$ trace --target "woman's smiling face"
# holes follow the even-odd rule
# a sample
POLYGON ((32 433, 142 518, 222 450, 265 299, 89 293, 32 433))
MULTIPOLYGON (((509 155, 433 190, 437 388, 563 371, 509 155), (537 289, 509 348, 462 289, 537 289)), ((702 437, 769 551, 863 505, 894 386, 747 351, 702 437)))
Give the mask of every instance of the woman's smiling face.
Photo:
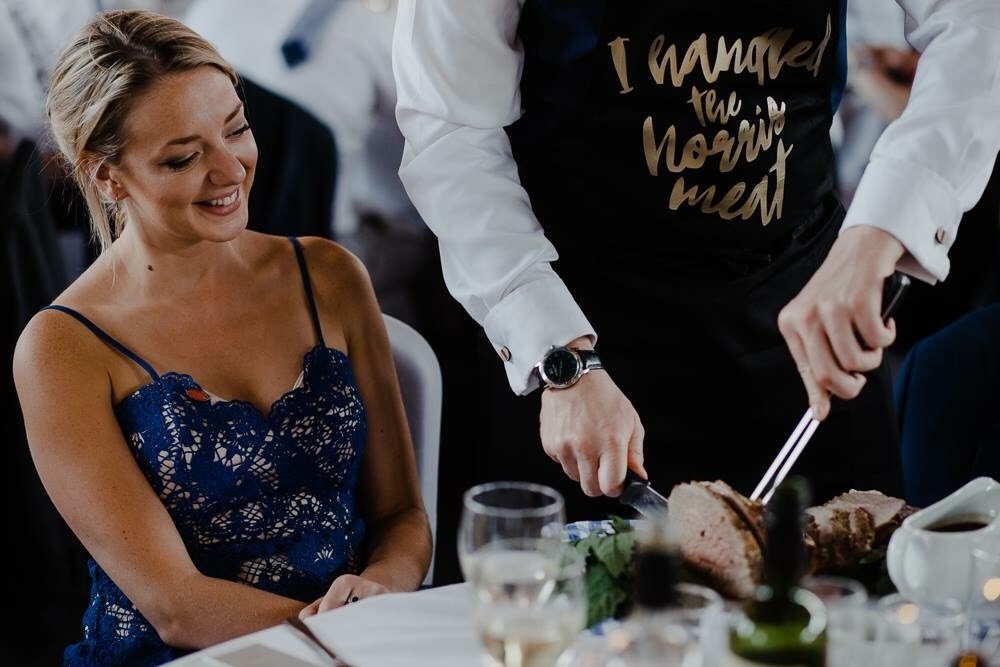
POLYGON ((125 121, 125 147, 118 164, 106 166, 111 195, 125 206, 129 225, 136 225, 143 236, 157 245, 184 245, 204 240, 220 242, 232 240, 246 228, 248 216, 247 201, 259 152, 244 114, 243 106, 228 75, 214 67, 203 66, 189 71, 164 76, 135 102, 125 121))

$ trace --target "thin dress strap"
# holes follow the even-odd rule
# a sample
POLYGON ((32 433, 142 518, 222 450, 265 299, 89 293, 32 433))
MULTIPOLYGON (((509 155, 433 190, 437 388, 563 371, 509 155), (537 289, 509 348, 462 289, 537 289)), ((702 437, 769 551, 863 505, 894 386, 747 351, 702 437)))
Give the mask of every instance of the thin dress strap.
POLYGON ((75 318, 83 324, 100 339, 135 362, 145 370, 153 380, 159 379, 159 376, 150 364, 116 340, 79 312, 71 308, 59 305, 51 305, 42 309, 45 310, 51 309, 63 312, 75 318))
POLYGON ((308 267, 305 259, 302 247, 298 239, 294 237, 288 237, 294 248, 306 294, 315 331, 319 345, 326 346, 322 331, 313 293, 308 267))

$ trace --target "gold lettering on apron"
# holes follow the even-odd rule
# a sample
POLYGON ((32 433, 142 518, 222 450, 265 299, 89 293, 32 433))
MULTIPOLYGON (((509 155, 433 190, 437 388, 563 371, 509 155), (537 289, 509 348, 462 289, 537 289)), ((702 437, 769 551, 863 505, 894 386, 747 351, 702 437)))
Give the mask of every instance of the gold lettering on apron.
POLYGON ((814 78, 818 76, 821 63, 832 33, 832 21, 831 16, 829 13, 826 18, 826 24, 825 35, 815 53, 815 62, 808 68, 812 71, 814 78))
MULTIPOLYGON (((754 105, 754 117, 739 118, 744 103, 736 92, 722 93, 712 87, 723 73, 754 75, 759 85, 778 78, 785 67, 803 69, 817 78, 832 35, 832 17, 827 13, 823 38, 818 42, 806 39, 793 42, 793 28, 773 27, 749 39, 719 37, 712 48, 706 33, 702 33, 680 53, 678 44, 668 43, 664 34, 657 35, 650 44, 646 62, 652 79, 658 85, 682 86, 687 76, 698 70, 707 84, 705 90, 692 84, 688 100, 702 129, 736 124, 735 128, 718 127, 714 133, 707 131, 695 133, 685 141, 679 139, 676 125, 671 124, 660 134, 651 115, 644 119, 642 130, 644 156, 650 176, 659 177, 661 168, 671 175, 705 168, 708 159, 718 155, 718 174, 731 173, 738 165, 752 163, 775 148, 774 162, 757 182, 738 181, 723 192, 719 184, 687 184, 683 175, 676 176, 667 203, 672 211, 686 205, 725 220, 759 218, 764 226, 782 217, 787 166, 794 144, 786 145, 781 137, 786 122, 787 104, 767 95, 764 102, 754 105)), ((632 91, 626 64, 626 38, 620 37, 609 43, 622 94, 632 91)))
POLYGON ((679 173, 687 169, 697 169, 703 166, 708 156, 720 155, 720 173, 731 172, 741 159, 748 163, 755 161, 761 152, 771 148, 776 137, 781 134, 785 124, 786 105, 767 97, 767 118, 760 118, 754 123, 746 119, 740 119, 736 137, 732 136, 728 130, 721 129, 716 132, 710 143, 704 133, 694 134, 685 144, 677 161, 677 131, 675 125, 670 125, 658 141, 652 116, 647 116, 643 124, 643 147, 647 168, 651 176, 658 176, 661 163, 672 173, 679 173))
POLYGON ((777 151, 775 163, 750 191, 745 201, 739 207, 734 209, 747 189, 747 183, 742 181, 735 184, 716 202, 717 185, 710 185, 701 190, 697 184, 687 188, 683 176, 679 176, 675 182, 669 198, 669 208, 676 211, 683 205, 698 207, 706 214, 715 214, 726 220, 738 218, 747 220, 759 212, 762 224, 766 226, 773 219, 780 219, 782 215, 786 169, 786 162, 794 146, 790 144, 786 150, 783 140, 779 139, 777 143, 777 151), (773 197, 769 197, 771 172, 775 174, 773 197))
POLYGON ((626 42, 630 41, 629 38, 619 37, 607 44, 611 50, 613 64, 621 86, 620 94, 626 94, 634 90, 628 81, 626 42))
POLYGON ((742 102, 734 92, 730 93, 727 101, 717 101, 717 93, 713 88, 704 92, 700 91, 696 86, 692 86, 691 97, 687 100, 693 107, 700 123, 704 128, 708 122, 725 124, 742 109, 742 102))
MULTIPOLYGON (((828 14, 826 18, 826 33, 819 45, 810 40, 802 40, 788 46, 794 31, 790 28, 774 27, 750 39, 745 45, 741 37, 731 43, 723 36, 716 41, 714 54, 710 53, 707 34, 703 33, 690 43, 680 59, 677 44, 667 44, 665 34, 657 35, 650 44, 647 59, 650 73, 656 85, 662 85, 668 81, 675 87, 682 86, 686 77, 699 67, 707 84, 714 84, 721 74, 726 72, 755 74, 760 85, 777 78, 784 67, 803 68, 818 77, 820 65, 832 33, 832 17, 828 14)), ((610 43, 615 64, 625 93, 631 90, 616 57, 620 57, 624 68, 624 43, 619 38, 610 43)))

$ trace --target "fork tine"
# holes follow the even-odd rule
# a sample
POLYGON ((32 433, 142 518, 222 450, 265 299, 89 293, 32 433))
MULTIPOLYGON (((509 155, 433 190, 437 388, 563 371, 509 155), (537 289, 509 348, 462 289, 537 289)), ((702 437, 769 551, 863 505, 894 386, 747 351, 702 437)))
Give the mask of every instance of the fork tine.
POLYGON ((806 430, 776 477, 774 483, 769 491, 763 499, 763 504, 767 504, 776 489, 787 475, 795 463, 810 440, 820 423, 817 419, 811 419, 806 430))
POLYGON ((749 498, 751 500, 757 500, 768 486, 772 477, 779 468, 803 432, 807 427, 813 416, 812 409, 809 407, 769 467, 749 498))

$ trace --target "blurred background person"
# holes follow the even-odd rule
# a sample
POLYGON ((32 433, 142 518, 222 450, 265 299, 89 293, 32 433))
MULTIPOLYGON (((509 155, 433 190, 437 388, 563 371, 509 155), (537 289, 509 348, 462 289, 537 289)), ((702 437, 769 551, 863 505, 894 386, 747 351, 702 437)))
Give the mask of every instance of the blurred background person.
POLYGON ((0 438, 6 451, 2 475, 4 547, 7 558, 0 594, 4 611, 7 659, 18 665, 54 665, 60 662, 62 648, 80 635, 79 620, 87 600, 85 552, 59 516, 44 491, 32 464, 10 369, 16 340, 32 315, 51 301, 67 284, 66 266, 62 259, 51 196, 52 184, 43 167, 45 159, 39 148, 45 121, 44 102, 48 75, 60 49, 59 39, 72 31, 65 25, 81 25, 94 8, 79 2, 40 3, 29 0, 0 0, 0 326, 0 353, 5 371, 0 376, 0 399, 6 407, 0 413, 0 438))
POLYGON ((262 86, 297 103, 328 126, 336 139, 338 151, 336 194, 331 225, 332 237, 359 256, 368 268, 384 311, 421 329, 421 280, 435 260, 433 239, 407 197, 397 173, 404 143, 394 118, 396 95, 391 63, 391 43, 396 10, 395 0, 260 0, 250 3, 239 0, 194 0, 183 16, 186 23, 213 43, 241 74, 262 86))

